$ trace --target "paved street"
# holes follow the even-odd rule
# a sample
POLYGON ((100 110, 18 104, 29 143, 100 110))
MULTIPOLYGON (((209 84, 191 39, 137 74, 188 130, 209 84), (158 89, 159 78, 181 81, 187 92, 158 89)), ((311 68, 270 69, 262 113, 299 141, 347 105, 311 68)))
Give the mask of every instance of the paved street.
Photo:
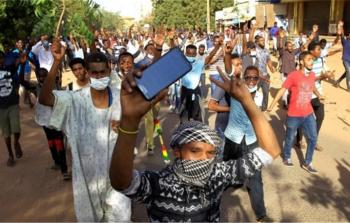
MULTIPOLYGON (((327 98, 325 119, 318 139, 324 150, 320 152, 316 151, 314 155, 314 165, 320 172, 316 175, 311 175, 297 165, 291 168, 283 166, 279 157, 271 166, 263 170, 263 176, 266 206, 269 216, 276 221, 304 221, 329 222, 350 221, 350 112, 349 93, 344 90, 345 82, 341 83, 342 88, 336 88, 325 81, 324 86, 327 98)), ((1 155, 0 160, 0 204, 0 221, 75 221, 71 182, 63 182, 59 173, 49 169, 52 162, 42 128, 36 125, 33 119, 33 110, 22 104, 21 112, 22 136, 21 140, 24 156, 13 168, 6 167, 7 153, 4 141, 0 140, 1 155)), ((225 192, 222 201, 222 221, 255 221, 254 215, 250 206, 249 198, 245 189, 240 189, 235 191, 229 190, 225 192)), ((160 151, 158 146, 154 156, 147 156, 145 149, 145 140, 139 137, 138 143, 139 153, 135 160, 136 168, 157 170, 164 167, 160 151)), ((284 138, 284 123, 286 111, 277 106, 270 116, 266 115, 272 124, 281 146, 284 138)), ((165 134, 165 139, 169 139, 170 134, 178 122, 177 114, 167 114, 167 107, 163 106, 160 117, 165 134)), ((133 221, 148 221, 144 205, 133 204, 133 221)), ((337 77, 342 73, 343 68, 340 62, 339 54, 328 59, 328 66, 337 70, 337 77)), ((271 94, 274 97, 280 85, 278 74, 272 76, 271 94)), ((294 163, 298 164, 306 150, 292 152, 294 163)), ((213 126, 215 114, 207 112, 209 123, 213 126)), ((141 135, 145 134, 141 126, 141 135)))

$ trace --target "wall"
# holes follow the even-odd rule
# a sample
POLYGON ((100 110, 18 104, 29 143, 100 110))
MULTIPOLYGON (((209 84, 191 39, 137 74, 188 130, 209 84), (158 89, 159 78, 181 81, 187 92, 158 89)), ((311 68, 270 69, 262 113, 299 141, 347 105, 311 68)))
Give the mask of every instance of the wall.
POLYGON ((318 24, 319 26, 319 32, 324 34, 328 33, 329 18, 330 8, 330 1, 317 1, 307 2, 308 1, 304 2, 304 15, 303 32, 306 32, 311 31, 313 23, 314 24, 318 24))

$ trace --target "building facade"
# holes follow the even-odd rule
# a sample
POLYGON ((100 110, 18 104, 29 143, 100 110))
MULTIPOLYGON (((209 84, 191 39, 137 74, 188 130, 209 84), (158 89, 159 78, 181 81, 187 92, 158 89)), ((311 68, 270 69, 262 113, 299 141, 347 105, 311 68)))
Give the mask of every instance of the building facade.
POLYGON ((347 31, 350 32, 350 1, 340 0, 325 0, 321 1, 305 0, 282 0, 280 4, 284 4, 287 5, 287 15, 286 15, 289 20, 290 27, 289 28, 290 33, 297 34, 301 32, 307 32, 311 30, 313 24, 319 24, 319 29, 321 34, 335 34, 335 24, 341 19, 343 19, 345 24, 345 30, 349 30, 347 31))
POLYGON ((218 12, 216 19, 217 30, 219 30, 223 27, 232 24, 242 23, 254 17, 260 16, 275 16, 277 21, 282 20, 288 22, 288 31, 292 34, 298 34, 301 32, 305 33, 311 30, 313 24, 318 24, 320 33, 324 35, 335 34, 336 30, 336 24, 340 19, 344 20, 346 32, 350 33, 350 1, 346 0, 235 0, 232 7, 226 8, 218 12), (260 7, 263 6, 267 6, 272 4, 273 8, 273 12, 270 10, 262 12, 256 9, 265 9, 269 7, 260 7))

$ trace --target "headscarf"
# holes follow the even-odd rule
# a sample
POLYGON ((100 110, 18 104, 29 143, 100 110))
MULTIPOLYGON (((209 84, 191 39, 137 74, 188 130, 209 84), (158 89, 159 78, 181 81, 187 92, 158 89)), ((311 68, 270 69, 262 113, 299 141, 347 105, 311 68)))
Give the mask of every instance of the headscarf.
POLYGON ((190 122, 185 122, 179 125, 177 129, 174 132, 171 138, 170 145, 173 148, 180 148, 182 145, 193 142, 202 142, 207 143, 215 147, 216 149, 221 146, 221 138, 217 135, 216 131, 209 128, 209 126, 201 122, 197 121, 188 121, 190 122))

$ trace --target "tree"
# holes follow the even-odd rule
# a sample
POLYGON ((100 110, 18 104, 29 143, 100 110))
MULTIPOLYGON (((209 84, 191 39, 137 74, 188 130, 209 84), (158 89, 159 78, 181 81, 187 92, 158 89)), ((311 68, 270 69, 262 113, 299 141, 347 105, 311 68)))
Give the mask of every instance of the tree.
MULTIPOLYGON (((0 25, 1 29, 0 36, 0 44, 5 40, 10 40, 13 44, 18 38, 23 40, 29 37, 37 37, 44 34, 54 35, 55 33, 62 10, 62 0, 21 0, 17 1, 0 1, 0 25)), ((97 28, 104 27, 112 32, 123 26, 123 19, 116 13, 107 12, 102 9, 92 0, 65 0, 65 6, 66 6, 60 26, 60 33, 66 36, 71 33, 75 36, 84 38, 90 41, 93 39, 93 35, 90 30, 93 27, 97 28)))
MULTIPOLYGON (((207 28, 206 27, 206 1, 202 0, 152 0, 153 8, 153 19, 154 24, 159 26, 162 25, 170 27, 184 28, 188 29, 192 29, 196 27, 203 29, 207 28)), ((233 6, 233 0, 211 0, 210 14, 212 23, 214 23, 215 10, 216 11, 223 9, 221 8, 233 6)))

